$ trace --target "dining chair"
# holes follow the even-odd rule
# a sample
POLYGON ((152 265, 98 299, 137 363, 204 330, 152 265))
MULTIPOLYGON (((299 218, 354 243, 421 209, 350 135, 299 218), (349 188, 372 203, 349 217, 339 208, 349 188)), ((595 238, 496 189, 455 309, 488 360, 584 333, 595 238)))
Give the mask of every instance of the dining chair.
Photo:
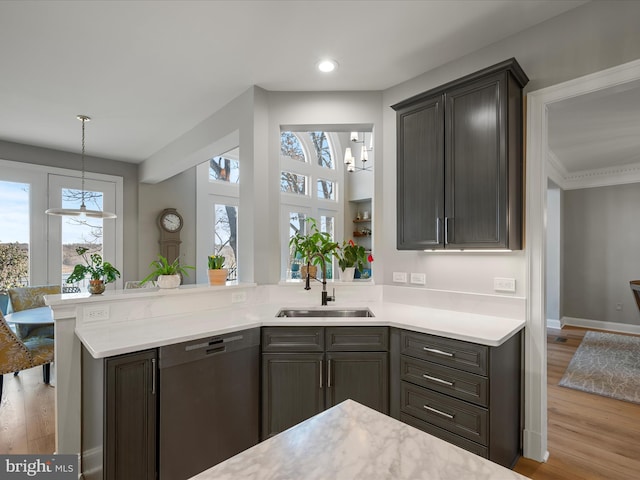
MULTIPOLYGON (((61 294, 61 285, 43 285, 41 286, 34 286, 10 288, 8 292, 12 309, 15 312, 46 306, 44 300, 44 295, 61 294)), ((16 325, 16 333, 21 340, 25 341, 31 338, 39 337, 54 338, 54 330, 51 324, 45 325, 16 325)))
POLYGON ((139 289, 152 288, 156 287, 156 283, 153 281, 149 281, 143 284, 139 281, 126 281, 124 287, 125 290, 134 289, 139 289))
POLYGON ((9 373, 13 373, 30 368, 43 365, 43 382, 48 385, 50 381, 50 366, 54 359, 54 342, 52 338, 36 337, 22 342, 10 328, 1 312, 0 314, 0 404, 1 404, 4 374, 9 373))

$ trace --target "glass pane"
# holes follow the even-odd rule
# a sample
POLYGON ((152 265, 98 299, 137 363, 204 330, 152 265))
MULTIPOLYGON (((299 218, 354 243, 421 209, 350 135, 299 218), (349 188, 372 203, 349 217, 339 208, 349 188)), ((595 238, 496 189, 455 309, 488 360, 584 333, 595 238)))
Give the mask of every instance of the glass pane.
MULTIPOLYGON (((320 231, 329 233, 332 240, 335 241, 335 218, 332 216, 320 216, 320 231)), ((326 265, 327 275, 327 279, 333 279, 333 261, 326 265)))
POLYGON ((307 195, 307 177, 303 175, 296 174, 291 172, 281 171, 281 192, 290 193, 301 195, 307 195))
POLYGON ((309 132, 309 134, 316 158, 317 163, 320 167, 334 169, 334 163, 331 154, 327 137, 324 132, 309 132))
MULTIPOLYGON (((293 237, 297 233, 305 234, 307 230, 307 222, 306 224, 307 214, 295 212, 289 212, 289 239, 293 237)), ((302 265, 302 260, 299 255, 294 255, 294 251, 289 250, 288 278, 295 279, 301 279, 300 269, 302 265)))
POLYGON ((4 181, 0 181, 0 290, 29 285, 29 246, 30 236, 29 227, 30 223, 29 216, 29 184, 4 181))
POLYGON ((228 273, 227 280, 237 280, 237 261, 238 257, 237 236, 237 231, 238 207, 229 205, 215 204, 214 233, 214 243, 215 253, 219 255, 224 255, 225 259, 224 268, 228 269, 228 273))
POLYGON ((307 161, 303 150, 299 140, 293 132, 286 131, 281 133, 281 155, 295 161, 305 162, 307 161))
POLYGON ((209 180, 214 180, 232 183, 239 183, 239 161, 221 156, 210 159, 209 164, 209 180))
POLYGON ((334 182, 324 179, 317 179, 317 194, 318 198, 322 199, 335 200, 335 186, 334 182))
MULTIPOLYGON (((75 265, 81 263, 85 263, 84 259, 76 253, 76 247, 84 247, 88 249, 85 256, 95 253, 103 254, 103 220, 98 218, 78 217, 61 217, 62 249, 62 282, 64 286, 75 265)), ((82 190, 62 188, 62 208, 80 208, 82 201, 82 190)), ((103 210, 103 192, 85 191, 85 204, 88 210, 103 210)), ((77 284, 81 289, 86 290, 89 278, 77 284)), ((114 262, 114 259, 103 258, 104 261, 114 262)))

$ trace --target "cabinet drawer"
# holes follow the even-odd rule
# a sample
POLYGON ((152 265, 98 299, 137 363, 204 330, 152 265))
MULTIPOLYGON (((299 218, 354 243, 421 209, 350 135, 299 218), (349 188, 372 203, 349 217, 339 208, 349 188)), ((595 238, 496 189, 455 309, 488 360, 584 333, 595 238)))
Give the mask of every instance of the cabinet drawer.
POLYGON ((415 357, 480 375, 486 375, 488 370, 487 360, 488 356, 488 346, 480 345, 426 334, 411 332, 403 330, 401 334, 401 353, 407 355, 415 357))
POLYGON ((325 338, 327 351, 388 351, 389 345, 389 331, 388 327, 325 327, 326 340, 325 338))
POLYGON ((262 330, 262 352, 324 352, 324 335, 323 327, 264 327, 262 330))
POLYGON ((486 409, 403 381, 401 385, 401 411, 456 434, 485 446, 488 446, 488 413, 486 409))
POLYGON ((484 458, 488 458, 488 448, 455 434, 419 419, 401 412, 400 417, 400 421, 448 442, 484 458))
POLYGON ((423 360, 402 355, 400 359, 401 371, 401 379, 467 401, 484 406, 488 406, 488 378, 423 360))

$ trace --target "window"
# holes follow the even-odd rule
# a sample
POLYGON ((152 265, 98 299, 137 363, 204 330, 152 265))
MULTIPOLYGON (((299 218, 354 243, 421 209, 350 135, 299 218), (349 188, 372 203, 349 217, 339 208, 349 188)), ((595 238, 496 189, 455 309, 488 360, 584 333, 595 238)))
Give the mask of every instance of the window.
POLYGON ((0 181, 0 233, 0 272, 0 290, 5 290, 9 288, 29 285, 29 248, 30 244, 29 225, 29 207, 30 185, 27 183, 0 181))
MULTIPOLYGON (((342 231, 336 227, 342 224, 342 211, 343 207, 339 193, 342 179, 342 169, 335 169, 336 164, 333 145, 334 134, 320 131, 281 131, 280 136, 280 160, 281 174, 280 178, 281 204, 281 277, 286 280, 300 280, 301 259, 294 257, 288 243, 292 235, 300 230, 304 233, 307 218, 315 218, 321 231, 328 232, 334 240, 342 231)), ((327 279, 333 278, 333 265, 327 265, 327 279)))
POLYGON ((237 229, 238 207, 231 205, 215 204, 214 215, 214 250, 216 254, 225 256, 225 261, 224 268, 228 269, 228 273, 227 280, 237 280, 237 229))
POLYGON ((234 159, 223 156, 211 158, 209 164, 209 180, 226 182, 229 183, 239 183, 239 160, 234 159))
POLYGON ((238 280, 239 251, 238 240, 240 169, 239 148, 236 147, 220 155, 206 160, 196 167, 197 183, 197 192, 196 271, 196 283, 208 283, 207 268, 207 259, 209 255, 215 254, 225 256, 224 268, 228 269, 228 281, 238 280))

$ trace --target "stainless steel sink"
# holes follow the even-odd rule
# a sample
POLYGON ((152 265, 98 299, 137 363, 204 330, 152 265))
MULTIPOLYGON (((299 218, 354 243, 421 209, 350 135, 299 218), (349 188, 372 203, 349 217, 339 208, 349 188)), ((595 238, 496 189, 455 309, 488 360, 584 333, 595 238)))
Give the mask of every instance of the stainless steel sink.
POLYGON ((306 309, 289 308, 285 309, 281 309, 276 315, 276 317, 309 317, 307 318, 316 317, 372 317, 376 316, 367 308, 357 309, 306 309))

